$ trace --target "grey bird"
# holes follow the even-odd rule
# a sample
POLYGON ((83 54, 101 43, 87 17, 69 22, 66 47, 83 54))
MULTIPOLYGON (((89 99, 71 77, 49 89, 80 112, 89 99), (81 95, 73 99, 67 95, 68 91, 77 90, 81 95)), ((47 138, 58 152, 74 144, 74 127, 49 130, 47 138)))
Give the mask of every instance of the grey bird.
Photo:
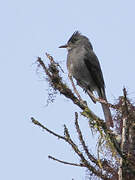
MULTIPOLYGON (((99 61, 95 53, 94 53, 92 45, 87 37, 81 34, 81 33, 77 31, 73 33, 73 34, 65 45, 58 47, 61 48, 67 48, 68 52, 67 59, 67 66, 69 74, 75 78, 77 82, 77 84, 85 90, 94 102, 94 100, 91 95, 95 90, 98 94, 99 98, 101 98, 107 101, 106 95, 105 92, 105 85, 103 76, 99 62, 99 61)), ((108 128, 113 127, 113 123, 110 110, 108 106, 106 104, 102 104, 102 107, 104 114, 106 122, 108 128)))

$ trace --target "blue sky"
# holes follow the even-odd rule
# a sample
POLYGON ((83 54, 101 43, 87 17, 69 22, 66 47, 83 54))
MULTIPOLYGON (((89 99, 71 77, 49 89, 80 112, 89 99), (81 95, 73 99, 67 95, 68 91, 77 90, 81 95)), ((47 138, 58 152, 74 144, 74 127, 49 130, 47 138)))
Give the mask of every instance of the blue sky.
MULTIPOLYGON (((0 3, 0 22, 1 26, 0 31, 0 80, 1 84, 0 92, 1 119, 0 132, 1 147, 0 150, 0 168, 1 170, 0 179, 6 180, 11 179, 16 180, 31 179, 35 180, 52 179, 59 179, 70 180, 73 178, 79 180, 87 178, 87 173, 84 169, 71 167, 56 163, 47 158, 48 154, 52 155, 71 162, 75 162, 78 160, 74 155, 70 147, 61 141, 49 135, 31 123, 30 117, 33 116, 48 127, 61 134, 63 130, 63 125, 65 122, 75 137, 75 131, 73 123, 74 115, 74 110, 81 112, 70 101, 61 96, 57 96, 55 103, 46 107, 47 93, 48 84, 43 79, 41 74, 36 74, 36 67, 35 63, 37 56, 42 56, 46 62, 45 52, 50 53, 58 62, 62 62, 61 64, 65 72, 65 77, 67 77, 66 64, 66 56, 67 52, 57 47, 64 44, 75 30, 78 30, 89 38, 100 61, 102 68, 106 85, 107 96, 110 102, 114 102, 122 93, 123 86, 127 87, 129 95, 134 101, 135 94, 134 72, 135 62, 134 57, 135 38, 134 34, 135 30, 135 20, 134 22, 135 13, 134 9, 135 3, 133 0, 126 1, 118 0, 109 1, 105 0, 100 1, 96 0, 93 1, 89 0, 83 1, 41 0, 35 1, 29 0, 17 1, 15 0, 11 1, 5 0, 0 3)), ((97 114, 102 115, 102 113, 100 105, 93 105, 90 100, 90 105, 97 114)), ((80 117, 82 129, 87 127, 87 122, 80 117)), ((85 98, 89 100, 87 95, 83 95, 84 93, 80 90, 81 95, 85 98)), ((92 143, 92 137, 88 139, 92 143)), ((93 147, 92 152, 96 151, 93 147)), ((84 133, 89 135, 88 131, 84 133)))

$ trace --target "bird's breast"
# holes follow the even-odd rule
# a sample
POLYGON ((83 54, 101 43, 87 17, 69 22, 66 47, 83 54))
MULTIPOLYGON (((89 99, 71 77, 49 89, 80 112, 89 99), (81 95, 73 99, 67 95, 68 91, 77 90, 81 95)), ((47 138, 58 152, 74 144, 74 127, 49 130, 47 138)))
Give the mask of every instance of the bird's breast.
POLYGON ((67 58, 67 66, 69 74, 75 78, 80 86, 86 89, 88 87, 90 87, 92 90, 95 89, 95 84, 89 71, 84 61, 85 53, 86 53, 84 49, 79 50, 81 51, 76 50, 72 51, 69 52, 67 58))
POLYGON ((74 73, 78 72, 78 70, 79 72, 82 66, 83 57, 82 54, 83 50, 79 48, 77 48, 72 50, 68 53, 67 60, 67 67, 69 72, 73 75, 74 75, 74 73))

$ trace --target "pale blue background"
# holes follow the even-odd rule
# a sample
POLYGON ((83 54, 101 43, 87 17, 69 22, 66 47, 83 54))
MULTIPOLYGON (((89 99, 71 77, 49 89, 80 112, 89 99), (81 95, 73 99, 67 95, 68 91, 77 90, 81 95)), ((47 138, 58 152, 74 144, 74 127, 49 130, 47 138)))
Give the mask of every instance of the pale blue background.
MULTIPOLYGON (((64 44, 75 30, 78 30, 89 37, 94 47, 96 53, 99 58, 105 78, 107 94, 109 101, 113 102, 118 96, 122 95, 122 90, 123 86, 127 87, 130 96, 134 101, 135 93, 135 84, 134 82, 135 72, 135 0, 124 1, 122 0, 93 0, 87 0, 83 1, 77 0, 70 0, 66 1, 62 0, 40 0, 36 1, 32 0, 26 1, 27 0, 20 1, 14 0, 10 1, 5 0, 0 2, 0 110, 0 172, 0 179, 5 180, 42 180, 49 179, 70 180, 73 178, 76 180, 86 179, 88 173, 83 169, 75 167, 66 166, 52 161, 47 158, 48 154, 55 156, 60 159, 64 159, 71 162, 78 162, 69 146, 44 132, 39 128, 34 126, 31 122, 30 117, 33 116, 53 130, 59 133, 62 133, 64 123, 66 123, 75 136, 75 131, 73 123, 74 117, 74 110, 80 111, 80 109, 74 107, 72 103, 61 96, 57 97, 55 103, 45 108, 47 97, 47 91, 48 85, 43 79, 41 73, 37 75, 35 62, 38 55, 44 57, 45 52, 51 53, 57 61, 62 61, 62 66, 66 72, 65 60, 67 52, 58 48, 58 46, 64 44)), ((99 105, 91 106, 98 115, 103 114, 99 105)), ((86 120, 81 119, 82 126, 87 126, 86 120)), ((89 97, 84 94, 86 100, 89 97)), ((91 137, 88 143, 92 143, 91 137)), ((95 154, 95 148, 91 149, 95 154)), ((89 135, 88 129, 87 134, 89 135)))

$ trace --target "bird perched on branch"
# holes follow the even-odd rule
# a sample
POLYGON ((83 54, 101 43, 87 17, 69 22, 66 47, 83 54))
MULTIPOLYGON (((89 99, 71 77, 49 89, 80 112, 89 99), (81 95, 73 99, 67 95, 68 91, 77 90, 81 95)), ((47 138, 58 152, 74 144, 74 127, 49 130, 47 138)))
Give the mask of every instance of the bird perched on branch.
MULTIPOLYGON (((98 94, 99 98, 103 98, 106 102, 107 100, 105 92, 105 85, 102 72, 101 69, 98 59, 93 50, 93 49, 92 45, 87 37, 81 34, 77 31, 73 33, 73 34, 65 45, 58 47, 61 48, 67 48, 68 52, 67 59, 67 67, 69 72, 69 76, 73 76, 76 80, 78 85, 84 89, 86 91, 93 101, 94 102, 95 102, 94 98, 93 91, 96 91, 98 94)), ((110 110, 108 106, 107 105, 102 103, 102 107, 104 114, 106 122, 108 128, 113 127, 113 123, 110 110)))

